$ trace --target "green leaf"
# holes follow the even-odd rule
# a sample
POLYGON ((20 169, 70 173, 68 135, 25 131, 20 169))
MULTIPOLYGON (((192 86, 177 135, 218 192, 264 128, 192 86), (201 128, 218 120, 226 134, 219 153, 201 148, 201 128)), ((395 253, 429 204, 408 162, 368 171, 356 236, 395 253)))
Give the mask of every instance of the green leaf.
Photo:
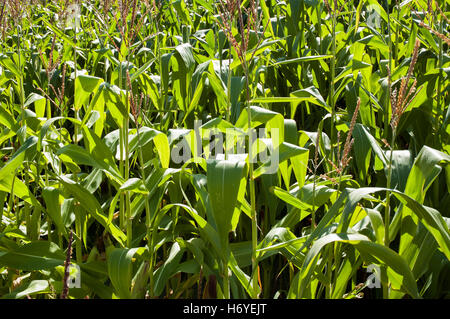
POLYGON ((315 102, 317 98, 313 97, 298 97, 293 96, 289 97, 256 97, 249 102, 254 103, 297 103, 297 104, 301 102, 315 102))
POLYGON ((405 260, 392 250, 382 245, 371 242, 367 237, 360 234, 352 234, 342 233, 340 234, 329 234, 317 240, 308 252, 305 258, 303 267, 300 278, 300 296, 305 292, 307 287, 311 280, 311 277, 316 267, 317 260, 320 252, 325 245, 335 242, 349 243, 363 254, 375 259, 382 263, 388 267, 388 276, 395 290, 400 288, 414 298, 420 298, 414 277, 405 260))
POLYGON ((124 103, 122 91, 121 92, 120 88, 114 85, 105 84, 105 86, 103 90, 104 94, 104 99, 106 108, 119 128, 122 128, 124 122, 124 118, 127 116, 127 111, 124 103))
POLYGON ((296 63, 301 62, 314 61, 326 59, 328 59, 332 57, 332 55, 317 55, 315 56, 304 56, 302 57, 285 60, 279 61, 275 63, 274 63, 270 66, 274 66, 278 65, 296 63))
MULTIPOLYGON (((250 106, 252 123, 251 122, 251 127, 253 128, 268 122, 276 117, 280 117, 283 121, 281 114, 272 111, 267 109, 255 106, 250 106)), ((248 129, 248 108, 245 108, 241 113, 235 125, 235 126, 244 130, 248 129)))
MULTIPOLYGON (((420 220, 436 240, 446 257, 450 260, 450 233, 449 228, 442 216, 438 211, 432 208, 424 206, 407 195, 394 190, 393 194, 416 216, 416 220, 420 220)), ((408 246, 411 242, 406 234, 402 234, 401 239, 401 245, 408 241, 408 246)), ((400 250, 401 255, 406 249, 406 247, 400 250)), ((416 234, 417 228, 415 228, 414 237, 416 234)), ((406 216, 412 216, 411 214, 406 216)))
POLYGON ((1 54, 0 57, 0 63, 3 65, 17 77, 20 77, 22 72, 19 69, 14 60, 12 57, 8 57, 7 55, 1 54))
POLYGON ((118 169, 116 164, 112 153, 103 141, 91 130, 87 126, 83 126, 82 129, 84 140, 85 146, 89 153, 92 158, 98 163, 105 168, 105 173, 119 181, 124 181, 118 169))
MULTIPOLYGON (((317 105, 321 106, 329 112, 331 112, 331 109, 323 98, 319 91, 316 87, 312 86, 311 86, 304 89, 302 89, 295 91, 291 93, 291 96, 298 98, 304 98, 305 100, 317 105)), ((292 112, 294 114, 296 108, 300 101, 296 102, 293 102, 291 106, 292 112)))
POLYGON ((144 183, 141 179, 137 178, 130 178, 123 184, 122 185, 120 188, 121 191, 131 191, 139 193, 148 194, 148 192, 145 187, 144 183))
POLYGON ((306 210, 310 208, 310 205, 308 205, 304 203, 299 199, 288 192, 278 187, 273 187, 273 192, 276 196, 290 205, 302 210, 306 210))
POLYGON ((51 290, 49 288, 49 284, 47 280, 34 280, 29 283, 30 284, 25 285, 21 285, 21 286, 13 290, 12 292, 1 297, 1 299, 18 299, 23 298, 27 296, 31 296, 39 294, 44 294, 51 293, 51 290))
MULTIPOLYGON (((299 147, 293 144, 282 142, 281 145, 271 152, 270 157, 270 161, 266 161, 264 164, 257 168, 254 172, 253 177, 256 178, 261 175, 267 173, 272 173, 274 168, 278 167, 278 170, 282 170, 283 167, 277 166, 283 163, 289 159, 293 160, 295 164, 299 165, 303 164, 303 168, 306 169, 305 165, 305 161, 302 155, 309 154, 309 150, 305 148, 299 147)), ((284 178, 286 183, 288 183, 289 179, 287 172, 287 166, 285 172, 282 171, 282 175, 284 173, 284 178)), ((301 169, 301 167, 297 167, 297 169, 301 169)), ((301 176, 300 174, 297 176, 301 176)))
POLYGON ((35 145, 38 140, 34 137, 30 137, 27 141, 14 155, 0 170, 0 190, 9 193, 13 190, 13 195, 14 195, 35 206, 43 210, 41 205, 30 190, 28 188, 20 179, 16 177, 16 172, 23 163, 25 159, 26 151, 35 145))
POLYGON ((45 112, 45 109, 47 101, 46 101, 45 97, 35 93, 31 93, 27 98, 24 104, 24 107, 28 107, 30 105, 34 103, 35 107, 35 109, 36 117, 40 118, 44 116, 45 112))
POLYGON ((3 104, 1 108, 0 106, 0 123, 9 129, 15 131, 17 131, 19 128, 14 118, 8 110, 7 108, 3 107, 3 104))
POLYGON ((103 80, 103 79, 97 77, 86 75, 78 75, 75 81, 75 93, 76 91, 75 97, 74 106, 76 110, 81 110, 82 105, 86 105, 89 98, 90 94, 96 91, 103 80))
POLYGON ((42 194, 46 204, 48 214, 57 227, 60 232, 66 234, 66 230, 65 225, 63 222, 61 211, 60 193, 59 190, 52 187, 44 187, 42 194))
POLYGON ((182 204, 170 204, 165 206, 163 210, 168 210, 174 207, 180 207, 184 209, 194 220, 198 224, 201 235, 205 240, 211 243, 217 254, 223 259, 225 258, 224 252, 219 235, 215 228, 208 222, 204 218, 200 216, 196 210, 186 205, 182 204))
POLYGON ((187 70, 192 71, 195 65, 195 60, 192 51, 192 46, 188 43, 184 43, 175 47, 176 52, 180 55, 184 63, 187 70))
POLYGON ((42 147, 42 143, 52 125, 57 121, 63 121, 67 120, 72 122, 74 125, 78 125, 82 126, 80 121, 70 117, 54 117, 49 119, 48 119, 41 128, 40 131, 37 147, 37 152, 41 151, 42 147))
POLYGON ((99 203, 95 197, 78 183, 75 182, 64 176, 59 177, 68 192, 69 192, 80 202, 81 206, 95 218, 123 247, 127 239, 126 235, 115 225, 109 222, 107 217, 103 213, 102 209, 99 203))
POLYGON ((120 184, 123 184, 123 179, 118 171, 116 166, 109 165, 107 160, 101 160, 105 158, 100 154, 96 154, 96 159, 93 153, 89 153, 86 149, 74 144, 70 144, 61 148, 57 151, 57 155, 64 161, 68 159, 72 160, 78 165, 87 165, 96 168, 100 169, 105 172, 108 176, 112 178, 120 184))
MULTIPOLYGON (((441 171, 440 165, 450 165, 450 156, 425 145, 414 160, 414 164, 409 174, 406 184, 404 194, 413 199, 419 203, 423 203, 427 190, 441 171)), ((427 209, 428 213, 422 210, 421 205, 415 205, 413 202, 408 205, 413 205, 416 210, 414 213, 410 207, 403 208, 401 212, 401 226, 400 255, 409 246, 417 230, 418 219, 422 214, 422 218, 429 215, 436 216, 426 222, 431 222, 430 226, 434 229, 440 224, 442 225, 442 220, 435 220, 437 214, 427 209)), ((440 238, 435 237, 441 247, 445 249, 442 245, 444 240, 440 238)), ((448 258, 450 258, 450 250, 445 253, 448 258)), ((441 235, 446 237, 441 228, 441 235)), ((448 228, 446 233, 448 234, 448 228)))
POLYGON ((144 65, 137 70, 137 71, 130 75, 130 79, 131 83, 136 79, 149 68, 154 63, 154 59, 150 59, 152 60, 147 61, 144 65))
POLYGON ((236 205, 239 189, 245 186, 241 184, 241 180, 245 179, 245 161, 221 160, 208 160, 207 165, 207 186, 215 221, 218 228, 218 231, 223 245, 228 245, 228 234, 232 229, 232 221, 233 215, 236 205))
POLYGON ((246 274, 240 269, 234 256, 231 252, 228 265, 231 270, 246 291, 252 298, 256 298, 260 292, 260 287, 255 282, 254 285, 256 285, 256 289, 253 288, 251 284, 251 277, 246 274))
POLYGON ((146 249, 141 247, 142 248, 134 248, 130 249, 126 248, 116 248, 109 252, 107 256, 108 274, 109 277, 120 298, 125 299, 130 299, 131 297, 132 264, 133 258, 136 253, 140 254, 146 249))
POLYGON ((157 297, 161 294, 169 278, 175 274, 182 257, 186 247, 181 247, 179 243, 175 242, 172 246, 170 250, 169 255, 162 266, 156 270, 155 274, 154 293, 157 297))
POLYGON ((59 247, 55 243, 47 241, 34 241, 32 242, 10 250, 0 256, 0 264, 14 269, 18 269, 27 271, 40 270, 50 270, 57 266, 64 264, 65 256, 59 247))
POLYGON ((373 151, 382 162, 385 168, 389 167, 388 166, 388 160, 385 154, 385 153, 378 144, 374 137, 373 137, 365 127, 360 124, 356 124, 355 126, 355 130, 359 141, 362 141, 359 143, 364 143, 371 146, 373 151))
POLYGON ((153 141, 159 156, 161 165, 164 168, 168 168, 170 163, 170 150, 169 141, 166 134, 151 128, 147 127, 139 128, 139 140, 137 134, 130 138, 129 145, 130 153, 134 151, 139 147, 143 148, 149 142, 153 141))

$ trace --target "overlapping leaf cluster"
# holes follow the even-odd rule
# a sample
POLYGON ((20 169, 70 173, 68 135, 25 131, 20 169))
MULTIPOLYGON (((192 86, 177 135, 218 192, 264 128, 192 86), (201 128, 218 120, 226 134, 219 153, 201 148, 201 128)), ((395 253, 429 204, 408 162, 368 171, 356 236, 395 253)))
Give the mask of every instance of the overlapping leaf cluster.
POLYGON ((7 298, 434 298, 450 296, 450 111, 449 0, 374 1, 264 0, 33 1, 13 0, 0 3, 0 151, 3 161, 0 167, 0 297, 7 298), (242 142, 244 154, 227 156, 210 150, 215 143, 224 143, 223 152, 237 148, 236 139, 242 142), (275 174, 258 155, 269 150, 279 156, 275 174), (248 129, 263 129, 256 140, 248 139, 248 129), (372 288, 367 278, 379 279, 380 289, 372 288), (79 278, 80 286, 69 284, 72 278, 79 278))

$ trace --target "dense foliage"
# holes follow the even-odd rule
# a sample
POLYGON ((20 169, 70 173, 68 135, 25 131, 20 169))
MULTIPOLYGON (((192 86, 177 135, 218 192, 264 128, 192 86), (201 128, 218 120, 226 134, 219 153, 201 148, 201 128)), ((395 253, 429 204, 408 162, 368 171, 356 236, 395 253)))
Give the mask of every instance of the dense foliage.
POLYGON ((450 111, 449 0, 358 0, 267 0, 39 1, 7 0, 0 3, 0 150, 3 161, 0 168, 0 297, 7 298, 439 298, 450 297, 450 111))

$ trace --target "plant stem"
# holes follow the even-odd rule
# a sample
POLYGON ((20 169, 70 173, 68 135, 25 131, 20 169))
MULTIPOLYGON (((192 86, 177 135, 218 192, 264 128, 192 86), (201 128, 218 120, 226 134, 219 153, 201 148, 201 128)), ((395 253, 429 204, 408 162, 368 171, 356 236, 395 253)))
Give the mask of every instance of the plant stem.
MULTIPOLYGON (((436 137, 440 136, 437 134, 439 129, 439 119, 443 112, 443 109, 441 105, 441 89, 443 78, 443 43, 442 38, 439 38, 439 54, 438 58, 439 68, 439 76, 437 90, 437 106, 435 122, 436 124, 436 137)), ((443 34, 443 18, 441 15, 439 30, 440 33, 443 34)), ((444 11, 442 12, 445 12, 446 6, 445 4, 444 6, 444 11)))
MULTIPOLYGON (((127 246, 131 248, 132 244, 132 220, 133 220, 131 212, 130 201, 130 195, 127 190, 125 193, 125 202, 127 217, 126 226, 127 224, 127 246)), ((129 180, 129 170, 130 170, 128 154, 129 154, 128 132, 129 122, 129 117, 127 113, 124 125, 124 131, 125 157, 125 180, 129 180)), ((127 101, 127 111, 129 106, 127 101)), ((128 97, 128 90, 127 92, 127 99, 128 97)))
POLYGON ((228 64, 228 68, 227 87, 227 99, 228 109, 226 115, 226 119, 229 123, 230 122, 231 114, 230 116, 231 110, 231 74, 232 76, 231 67, 231 43, 230 45, 229 60, 228 64))
POLYGON ((24 105, 24 95, 23 76, 21 58, 21 49, 20 36, 21 38, 20 32, 18 24, 16 28, 17 34, 17 41, 18 61, 18 68, 20 73, 19 80, 19 90, 20 90, 19 94, 21 109, 21 118, 20 123, 21 127, 23 125, 25 108, 24 105))
MULTIPOLYGON (((386 11, 387 15, 388 39, 388 65, 389 69, 388 76, 388 87, 386 91, 385 104, 384 129, 384 138, 387 138, 389 129, 390 120, 390 116, 389 116, 391 108, 390 101, 390 89, 391 82, 390 75, 392 71, 392 50, 391 31, 390 14, 389 5, 387 0, 385 0, 386 11)), ((390 240, 389 232, 390 220, 390 194, 392 171, 392 165, 393 151, 396 135, 396 127, 393 127, 391 142, 390 147, 390 157, 388 165, 387 189, 386 194, 386 205, 384 218, 385 232, 384 245, 389 248, 390 240)), ((387 267, 383 267, 380 269, 381 273, 381 277, 385 279, 385 283, 382 288, 383 292, 383 298, 388 300, 389 296, 389 283, 387 273, 387 267)))
POLYGON ((78 264, 82 263, 82 236, 82 227, 80 215, 81 215, 81 208, 78 204, 75 208, 75 225, 77 238, 76 245, 76 260, 78 264))
MULTIPOLYGON (((77 263, 82 263, 82 238, 83 238, 82 234, 81 213, 81 207, 77 206, 77 208, 75 211, 75 220, 76 234, 78 238, 75 245, 76 251, 76 257, 77 263)), ((77 51, 76 47, 77 39, 77 27, 75 24, 74 33, 74 45, 75 43, 74 52, 74 83, 76 83, 77 78, 77 51)), ((74 144, 77 145, 78 143, 78 125, 74 123, 74 144)), ((80 121, 79 110, 76 105, 75 112, 75 119, 80 121)), ((74 86, 74 96, 76 96, 76 89, 76 84, 74 86)), ((75 181, 79 180, 75 173, 75 181)))
MULTIPOLYGON (((385 1, 386 10, 387 16, 388 40, 388 62, 389 72, 392 72, 392 50, 391 31, 390 14, 388 1, 386 0, 385 1)), ((390 89, 389 86, 386 92, 385 103, 384 129, 383 131, 384 135, 384 138, 387 139, 389 130, 390 115, 390 89)), ((388 81, 388 86, 390 83, 390 81, 388 81)))
MULTIPOLYGON (((251 205, 252 237, 252 279, 251 279, 254 296, 254 298, 258 298, 258 284, 257 280, 258 276, 258 265, 256 253, 258 237, 257 232, 257 224, 256 203, 255 188, 255 184, 253 176, 253 161, 251 152, 249 152, 249 181, 250 193, 251 205)), ((250 102, 249 72, 247 63, 244 57, 244 69, 246 76, 246 99, 248 119, 248 128, 250 135, 252 134, 251 127, 252 120, 250 102)), ((250 143, 251 145, 252 138, 250 138, 250 143)), ((249 144, 249 148, 253 147, 249 144)))
POLYGON ((316 222, 315 213, 315 209, 316 209, 315 205, 316 187, 316 167, 314 170, 314 174, 313 179, 314 177, 313 184, 313 195, 312 202, 313 200, 311 219, 311 233, 314 232, 315 228, 315 220, 316 222))
MULTIPOLYGON (((155 26, 156 24, 156 46, 158 61, 158 71, 160 75, 159 97, 159 106, 160 110, 164 110, 165 108, 165 99, 166 101, 165 93, 163 90, 163 86, 164 80, 162 70, 162 58, 161 51, 160 47, 161 45, 159 37, 159 22, 156 18, 155 26)), ((159 115, 161 116, 160 129, 161 131, 163 128, 163 115, 159 115)))
MULTIPOLYGON (((398 23, 397 23, 395 39, 396 42, 399 43, 399 33, 401 25, 398 23)), ((399 58, 398 55, 398 51, 399 47, 397 44, 395 47, 395 54, 394 65, 398 65, 397 64, 399 58)), ((397 17, 397 22, 401 21, 400 20, 400 7, 398 1, 398 0, 396 1, 397 17)))
MULTIPOLYGON (((129 119, 130 108, 129 97, 129 92, 132 88, 128 88, 127 80, 125 83, 126 98, 125 103, 126 115, 124 119, 123 131, 123 137, 125 149, 125 167, 124 176, 125 180, 129 179, 130 164, 129 161, 129 141, 128 143, 129 119)), ((130 203, 130 195, 127 190, 125 193, 125 202, 127 221, 126 219, 127 233, 127 245, 130 249, 132 246, 132 217, 130 203)), ((126 69, 128 73, 129 62, 127 62, 127 66, 126 69)))
MULTIPOLYGON (((390 147, 390 155, 388 165, 387 190, 386 193, 386 203, 384 219, 385 230, 384 245, 389 248, 390 242, 390 233, 389 235, 390 227, 390 193, 392 173, 392 169, 393 149, 396 137, 396 128, 394 128, 392 133, 392 137, 390 147)), ((382 266, 381 272, 382 277, 386 278, 386 283, 383 287, 383 298, 388 299, 389 297, 389 284, 387 274, 387 268, 382 266)))
POLYGON ((329 281, 329 283, 330 284, 326 285, 325 293, 326 295, 326 299, 331 299, 332 293, 332 269, 333 261, 334 245, 330 245, 328 248, 328 254, 326 270, 326 275, 329 281))
POLYGON ((385 224, 385 235, 384 242, 385 246, 389 247, 390 241, 389 234, 390 212, 390 193, 389 189, 391 188, 392 168, 393 150, 393 146, 395 142, 396 136, 396 128, 394 128, 392 135, 390 150, 390 155, 388 165, 387 187, 386 196, 386 206, 384 222, 385 224))
MULTIPOLYGON (((25 110, 24 101, 25 100, 24 95, 23 75, 21 59, 21 46, 20 39, 21 35, 20 34, 19 25, 16 26, 17 35, 17 39, 18 61, 18 68, 20 73, 19 80, 19 88, 20 92, 19 93, 21 109, 21 115, 20 126, 23 127, 24 123, 25 110)), ((27 234, 28 236, 30 229, 30 225, 27 223, 30 219, 30 205, 25 201, 24 208, 25 214, 25 218, 27 222, 26 226, 27 234)), ((27 171, 28 169, 28 164, 26 161, 24 164, 26 185, 29 184, 27 171)), ((26 129, 23 133, 26 140, 26 129)))
POLYGON ((0 230, 2 230, 3 222, 3 212, 4 210, 6 197, 7 193, 3 191, 0 191, 0 230))
POLYGON ((223 263, 223 291, 224 299, 230 299, 230 290, 229 279, 228 260, 224 260, 223 263))
MULTIPOLYGON (((124 170, 124 133, 123 128, 119 128, 119 145, 120 153, 119 170, 122 176, 124 176, 125 175, 124 170)), ((123 193, 120 194, 119 210, 120 228, 124 230, 125 224, 125 197, 123 193)), ((122 90, 122 76, 123 72, 122 67, 122 62, 123 61, 119 60, 119 79, 118 77, 119 85, 119 89, 122 90)), ((119 54, 120 56, 120 51, 119 54)))
MULTIPOLYGON (((330 72, 331 70, 330 83, 330 95, 331 117, 331 128, 330 132, 331 144, 331 157, 332 155, 331 161, 334 162, 335 156, 334 152, 335 134, 335 129, 336 115, 334 95, 335 95, 334 83, 335 75, 335 67, 336 45, 336 36, 335 32, 336 22, 336 14, 334 11, 332 14, 332 50, 331 65, 330 72)), ((334 10, 338 10, 335 7, 334 10)))

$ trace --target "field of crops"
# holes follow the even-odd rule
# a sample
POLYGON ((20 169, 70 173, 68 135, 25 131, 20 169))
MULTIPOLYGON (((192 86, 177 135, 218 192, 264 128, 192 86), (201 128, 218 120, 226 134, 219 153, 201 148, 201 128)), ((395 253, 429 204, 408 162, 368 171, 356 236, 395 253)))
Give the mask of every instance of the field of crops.
POLYGON ((0 298, 64 299, 73 298, 170 298, 371 299, 450 298, 450 13, 448 0, 286 0, 89 0, 2 0, 0 7, 0 271, 0 298))

